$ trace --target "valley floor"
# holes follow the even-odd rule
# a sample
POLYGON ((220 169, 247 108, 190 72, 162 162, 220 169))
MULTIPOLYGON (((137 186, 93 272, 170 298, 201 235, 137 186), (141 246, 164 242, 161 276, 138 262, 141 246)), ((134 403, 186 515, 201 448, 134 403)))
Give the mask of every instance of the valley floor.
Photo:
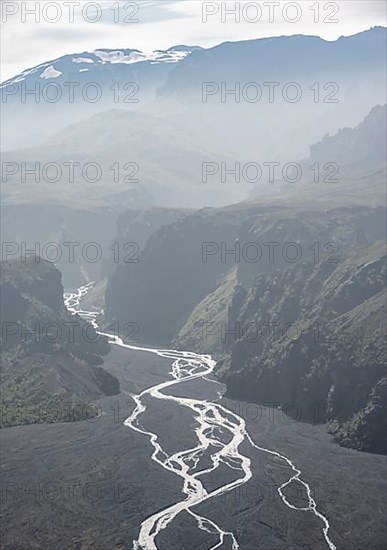
MULTIPOLYGON (((81 550, 131 549, 140 525, 146 517, 184 498, 181 493, 181 480, 151 461, 151 445, 146 437, 124 426, 123 422, 135 408, 131 396, 168 378, 170 361, 147 353, 114 348, 105 361, 105 368, 120 379, 121 395, 98 400, 101 414, 97 419, 71 424, 33 425, 1 430, 2 491, 1 498, 2 509, 0 547, 4 550, 28 550, 32 549, 81 550)), ((302 478, 310 484, 318 507, 331 523, 330 536, 337 548, 344 550, 383 550, 386 537, 386 458, 342 448, 332 442, 323 426, 292 421, 278 409, 223 399, 222 404, 243 417, 254 443, 287 455, 302 472, 302 478)), ((252 459, 253 478, 245 485, 199 506, 197 511, 235 534, 241 550, 318 550, 328 548, 322 534, 322 524, 312 513, 292 510, 283 505, 276 488, 289 478, 289 471, 278 459, 244 447, 240 448, 252 459)), ((185 448, 195 443, 194 424, 191 411, 171 403, 155 401, 139 421, 158 434, 167 452, 185 448)), ((159 550, 203 550, 211 548, 217 539, 198 530, 191 516, 183 514, 156 539, 159 550)), ((219 387, 203 380, 178 385, 175 391, 213 401, 219 398, 219 387)), ((300 508, 305 502, 305 495, 291 485, 285 490, 288 500, 300 508)), ((207 481, 214 488, 225 481, 212 477, 207 481)), ((225 544, 222 549, 232 550, 225 544)))

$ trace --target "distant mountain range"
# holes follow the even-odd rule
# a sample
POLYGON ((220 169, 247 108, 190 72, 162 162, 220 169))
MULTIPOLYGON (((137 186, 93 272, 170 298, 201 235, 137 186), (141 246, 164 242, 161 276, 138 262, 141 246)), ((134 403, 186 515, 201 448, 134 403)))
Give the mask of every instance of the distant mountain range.
POLYGON ((164 84, 172 68, 198 47, 177 46, 166 51, 156 51, 148 55, 134 49, 111 50, 102 48, 94 51, 69 54, 26 70, 1 84, 0 89, 3 102, 4 129, 2 149, 7 149, 41 142, 47 137, 68 125, 99 112, 113 108, 142 108, 155 98, 157 88, 164 84), (23 124, 24 128, 13 128, 14 123, 23 124), (40 119, 38 129, 34 124, 40 119), (37 94, 27 92, 35 90, 37 94))
POLYGON ((177 64, 193 52, 202 49, 197 46, 176 46, 167 50, 158 50, 148 54, 135 49, 116 49, 118 50, 100 48, 92 52, 85 52, 65 55, 61 57, 41 64, 23 71, 18 75, 3 82, 0 89, 5 89, 13 84, 25 83, 28 90, 30 84, 34 84, 43 80, 55 79, 57 83, 71 82, 76 77, 81 78, 85 72, 91 73, 93 79, 101 79, 104 75, 106 84, 112 75, 116 76, 123 71, 123 65, 127 66, 126 76, 134 76, 133 68, 128 65, 136 65, 136 70, 142 75, 151 70, 155 71, 158 69, 151 69, 151 65, 161 65, 160 70, 168 72, 168 64, 177 64))
POLYGON ((220 171, 206 183, 202 182, 203 163, 220 165, 224 163, 235 164, 235 159, 232 154, 220 151, 218 147, 203 144, 199 138, 186 132, 166 116, 140 112, 129 112, 122 109, 115 109, 96 114, 64 129, 38 146, 2 153, 3 165, 17 166, 15 174, 7 174, 3 179, 2 192, 3 204, 29 203, 73 207, 86 206, 90 207, 133 208, 144 206, 200 207, 206 204, 226 204, 244 199, 249 185, 222 184, 220 171), (23 177, 23 171, 38 170, 37 175, 23 177), (85 175, 85 167, 92 164, 97 165, 98 174, 95 168, 85 175), (73 167, 73 181, 71 181, 69 164, 73 167), (53 162, 51 170, 44 169, 53 162))
POLYGON ((160 96, 174 94, 182 99, 194 91, 200 91, 202 81, 226 82, 232 80, 238 82, 281 80, 291 81, 305 75, 312 77, 327 75, 333 76, 346 75, 358 70, 367 72, 371 69, 379 69, 385 58, 383 46, 386 40, 386 27, 375 27, 354 35, 340 38, 334 41, 328 41, 316 36, 292 35, 233 42, 226 42, 212 48, 196 50, 181 63, 179 67, 170 74, 167 82, 160 91, 160 96))
MULTIPOLYGON (((18 173, 3 185, 3 217, 7 240, 32 246, 34 242, 99 241, 104 253, 99 265, 93 266, 78 257, 76 263, 59 265, 72 286, 97 274, 99 304, 106 284, 104 324, 136 322, 142 343, 215 353, 219 361, 218 375, 227 383, 228 396, 262 403, 266 398, 282 407, 294 401, 301 406, 305 420, 313 420, 313 405, 319 403, 318 421, 324 422, 339 443, 362 450, 385 453, 385 351, 382 328, 385 311, 385 146, 386 110, 384 93, 386 29, 380 27, 330 43, 314 37, 294 36, 224 44, 208 50, 179 48, 144 59, 134 50, 95 52, 78 63, 71 58, 62 62, 94 70, 111 85, 113 78, 136 78, 145 71, 149 80, 147 107, 130 105, 130 111, 96 104, 94 114, 85 109, 65 111, 51 104, 52 118, 45 111, 47 104, 14 111, 14 125, 20 134, 31 125, 40 131, 41 144, 27 141, 28 147, 5 152, 2 161, 19 164, 98 162, 105 176, 96 185, 79 177, 71 185, 64 175, 56 184, 22 182, 18 173), (203 161, 232 168, 236 162, 275 162, 299 162, 303 167, 334 162, 340 166, 337 183, 309 178, 295 185, 266 186, 259 195, 248 198, 253 187, 243 180, 228 185, 219 173, 205 184, 201 173, 203 161), (217 86, 256 81, 296 82, 305 94, 300 102, 279 101, 258 103, 233 101, 217 92, 202 102, 202 85, 208 78, 217 86), (290 337, 287 330, 274 338, 266 333, 252 343, 247 332, 237 333, 236 326, 262 326, 268 322, 302 331, 299 338, 290 337), (280 255, 273 261, 266 255, 256 262, 245 256, 236 261, 232 251, 245 246, 277 242, 280 255), (138 244, 138 262, 113 262, 109 253, 112 243, 123 246, 130 241, 138 244), (138 183, 113 180, 112 164, 138 163, 138 183), (313 100, 317 82, 319 92, 338 94, 338 104, 313 100), (290 261, 284 252, 288 244, 303 252, 299 262, 290 261), (49 120, 55 130, 50 138, 42 121, 49 120), (222 338, 222 330, 230 329, 235 336, 222 338), (210 252, 206 262, 202 257, 205 244, 210 252), (328 83, 338 84, 338 88, 323 88, 328 83), (118 218, 116 236, 113 222, 118 218)), ((27 283, 41 277, 19 262, 19 267, 6 267, 6 287, 16 280, 15 304, 24 303, 18 296, 31 293, 27 283)), ((64 65, 52 62, 20 77, 52 81, 66 77, 64 65)), ((46 308, 35 291, 26 301, 36 307, 30 317, 41 317, 46 308)), ((11 348, 7 370, 12 391, 15 351, 11 348)))
MULTIPOLYGON (((166 114, 181 130, 197 136, 206 144, 250 157, 254 154, 266 158, 269 152, 279 158, 284 152, 289 155, 305 155, 308 146, 328 132, 333 133, 343 126, 352 126, 376 104, 384 102, 386 31, 385 27, 376 27, 367 31, 330 42, 317 37, 297 35, 224 43, 209 49, 186 46, 179 46, 147 55, 135 49, 100 50, 71 54, 42 64, 6 81, 1 87, 3 103, 3 150, 39 143, 68 125, 109 108, 120 108, 166 114), (302 94, 299 103, 284 101, 283 90, 289 82, 296 82, 302 94), (244 98, 243 91, 248 83, 258 84, 262 91, 262 98, 257 102, 244 98), (230 93, 222 103, 222 86, 229 91, 241 87, 242 98, 236 101, 230 93), (218 92, 211 93, 203 105, 203 85, 213 83, 218 92), (270 82, 275 84, 275 101, 271 104, 268 91, 270 82), (37 90, 36 94, 25 94, 25 90, 37 90), (303 133, 299 132, 301 116, 303 123, 303 133)), ((254 97, 255 93, 251 87, 246 97, 254 97)))
POLYGON ((385 148, 386 106, 376 106, 355 129, 344 129, 312 146, 309 158, 299 161, 304 174, 299 183, 291 184, 280 178, 273 183, 264 180, 256 185, 245 182, 221 181, 221 170, 206 183, 202 182, 202 163, 206 161, 235 166, 235 159, 207 148, 196 138, 175 128, 169 117, 115 110, 101 113, 67 128, 41 146, 2 154, 3 162, 25 163, 31 169, 37 161, 41 167, 52 161, 60 166, 69 160, 82 166, 90 162, 98 162, 102 169, 103 178, 95 183, 83 181, 81 172, 75 170, 76 180, 69 183, 65 169, 59 182, 51 183, 42 178, 37 184, 33 177, 22 182, 21 171, 3 181, 1 218, 2 242, 14 242, 19 245, 24 242, 29 250, 39 245, 41 250, 47 243, 61 244, 68 242, 80 243, 76 262, 69 263, 65 252, 57 264, 63 273, 66 287, 74 288, 78 283, 101 279, 118 266, 112 263, 111 243, 144 242, 140 227, 148 227, 144 234, 173 218, 165 215, 179 209, 180 214, 206 204, 225 205, 238 202, 246 197, 300 202, 313 200, 321 205, 364 204, 381 204, 385 199, 385 181, 386 165, 385 148), (124 163, 139 158, 138 183, 123 181, 131 172, 122 169, 120 180, 116 182, 111 167, 117 162, 123 169, 124 163), (93 241, 98 242, 103 253, 101 262, 87 262, 78 254, 82 246, 93 241), (326 162, 336 162, 338 166, 337 183, 324 181, 329 174, 324 168, 326 162), (317 161, 320 165, 320 175, 317 184, 310 168, 317 161), (122 221, 132 216, 134 221, 126 228, 122 221), (160 214, 138 215, 134 213, 148 211, 160 214), (120 216, 118 235, 116 229, 116 218, 120 216))

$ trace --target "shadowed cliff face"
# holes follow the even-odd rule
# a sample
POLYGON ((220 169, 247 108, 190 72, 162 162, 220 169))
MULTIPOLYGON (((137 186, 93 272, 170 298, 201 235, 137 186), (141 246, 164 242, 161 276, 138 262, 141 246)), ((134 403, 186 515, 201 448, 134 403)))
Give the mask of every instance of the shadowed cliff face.
MULTIPOLYGON (((171 218, 159 229, 149 220, 156 214, 149 214, 148 227, 156 231, 147 240, 137 263, 119 267, 109 282, 106 296, 108 319, 119 321, 121 333, 125 333, 125 324, 136 325, 138 339, 143 342, 216 354, 220 360, 218 374, 227 384, 228 395, 239 399, 274 404, 300 420, 329 423, 329 429, 340 443, 363 450, 387 453, 383 399, 386 373, 383 331, 385 312, 385 242, 386 210, 381 206, 385 201, 385 162, 380 138, 385 132, 385 107, 376 107, 357 128, 345 130, 315 146, 310 161, 321 160, 334 151, 345 175, 339 183, 318 185, 309 181, 282 192, 273 199, 255 199, 224 208, 202 210, 175 221, 171 218)), ((118 239, 127 234, 132 225, 133 213, 121 217, 118 239)))
POLYGON ((161 227, 149 240, 137 263, 132 263, 119 268, 109 284, 106 296, 108 318, 117 320, 124 333, 126 324, 134 323, 138 326, 140 339, 145 342, 167 344, 177 332, 194 306, 216 287, 219 280, 229 269, 230 263, 215 262, 211 264, 202 260, 203 243, 217 243, 221 238, 233 243, 237 235, 237 221, 238 216, 234 216, 235 220, 210 209, 198 212, 175 223, 161 227))
MULTIPOLYGON (((229 372, 226 377, 229 396, 255 401, 273 403, 283 407, 296 417, 307 421, 330 422, 330 429, 340 443, 364 450, 387 453, 383 405, 372 397, 374 391, 379 395, 385 390, 380 383, 386 373, 386 353, 383 329, 385 320, 385 245, 382 241, 384 234, 385 216, 383 209, 370 210, 360 208, 351 210, 344 209, 332 212, 325 216, 304 214, 298 218, 257 225, 251 232, 267 242, 297 243, 301 250, 310 252, 308 243, 319 243, 320 257, 305 255, 296 263, 286 262, 281 254, 278 263, 264 264, 258 273, 246 262, 241 262, 238 273, 239 289, 234 295, 229 311, 228 325, 239 330, 238 334, 224 343, 224 348, 230 352, 229 372)), ((318 249, 313 244, 313 253, 318 249)))
POLYGON ((110 347, 106 340, 98 336, 94 328, 79 317, 71 315, 64 306, 61 274, 52 264, 37 257, 31 257, 25 262, 10 262, 1 264, 0 288, 2 302, 1 331, 2 362, 1 367, 2 389, 1 403, 2 415, 1 426, 46 422, 57 422, 82 420, 95 416, 97 412, 89 401, 105 395, 113 395, 119 391, 119 381, 103 370, 99 365, 103 363, 102 356, 108 352, 110 347))
POLYGON ((281 406, 293 416, 305 421, 328 422, 338 442, 361 449, 385 453, 386 449, 382 433, 383 414, 381 394, 384 390, 383 318, 384 314, 385 249, 383 243, 386 209, 353 206, 325 210, 303 209, 289 205, 283 208, 247 203, 228 208, 204 210, 162 228, 149 239, 137 263, 119 270, 111 280, 106 297, 109 315, 123 325, 129 321, 137 323, 140 341, 174 346, 214 353, 223 358, 219 373, 227 383, 227 393, 231 397, 281 406), (380 429, 369 426, 376 418, 380 429))
POLYGON ((363 450, 386 452, 383 410, 372 398, 373 392, 381 393, 384 389, 378 385, 385 375, 386 354, 383 328, 385 313, 384 285, 386 268, 385 259, 385 245, 355 249, 334 265, 306 265, 267 275, 259 275, 252 286, 235 294, 228 323, 232 326, 241 326, 240 337, 227 344, 231 354, 227 379, 228 395, 260 402, 274 403, 288 410, 299 419, 309 421, 332 422, 331 429, 338 441, 363 450), (373 422, 379 417, 378 429, 372 428, 372 436, 365 437, 367 421, 373 422), (358 433, 357 416, 361 414, 363 433, 358 433), (364 414, 371 407, 373 414, 364 414))

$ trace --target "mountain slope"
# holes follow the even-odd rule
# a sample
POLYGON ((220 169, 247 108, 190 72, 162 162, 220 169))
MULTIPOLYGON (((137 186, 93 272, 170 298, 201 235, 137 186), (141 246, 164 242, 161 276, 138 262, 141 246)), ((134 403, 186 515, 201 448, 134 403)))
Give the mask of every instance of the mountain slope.
POLYGON ((0 87, 3 104, 2 114, 4 127, 2 148, 6 150, 28 145, 31 141, 39 143, 62 128, 98 112, 114 108, 133 109, 143 108, 155 98, 157 88, 163 84, 173 67, 198 47, 177 46, 166 51, 156 51, 148 55, 136 49, 124 49, 110 50, 102 48, 91 52, 69 54, 26 70, 17 76, 6 81, 0 87), (25 91, 36 90, 36 95, 25 91))
POLYGON ((308 155, 310 144, 316 142, 327 133, 333 134, 341 127, 352 127, 377 104, 385 103, 386 27, 376 27, 352 36, 342 37, 334 41, 327 41, 315 36, 283 36, 236 42, 227 42, 209 49, 194 52, 172 70, 158 95, 165 111, 170 112, 191 133, 204 136, 208 143, 217 143, 250 161, 261 162, 293 162, 308 155))
POLYGON ((352 126, 375 105, 385 101, 386 28, 376 27, 367 31, 333 41, 326 41, 314 36, 284 36, 236 42, 228 42, 209 49, 186 46, 176 46, 164 52, 155 52, 144 58, 144 54, 134 49, 102 50, 69 55, 28 70, 3 84, 3 150, 29 146, 30 142, 40 143, 66 126, 96 113, 114 108, 146 111, 158 114, 168 114, 171 121, 182 131, 195 136, 212 149, 231 151, 249 161, 293 161, 306 156, 309 145, 328 133, 334 133, 342 126, 352 126), (23 97, 23 88, 33 89, 36 84, 39 90, 38 103, 33 96, 23 97), (298 101, 293 101, 294 89, 288 90, 289 83, 296 83, 298 101), (269 92, 270 83, 275 84, 273 101, 269 92), (65 82, 74 83, 74 90, 70 92, 65 82), (212 91, 207 97, 205 93, 207 83, 212 91), (225 90, 239 90, 239 96, 225 90), (300 119, 303 127, 300 132, 300 119))
POLYGON ((329 429, 340 443, 362 450, 387 453, 387 443, 385 437, 385 399, 386 353, 384 336, 386 251, 385 242, 374 246, 354 247, 349 254, 344 253, 337 265, 307 263, 297 268, 289 267, 283 271, 258 275, 249 290, 242 286, 235 295, 229 314, 228 324, 242 326, 241 333, 227 346, 232 349, 227 384, 229 396, 276 404, 300 420, 331 423, 329 429))
POLYGON ((52 264, 36 257, 23 262, 1 263, 2 334, 1 338, 2 356, 1 368, 2 390, 1 394, 2 426, 47 422, 70 422, 91 418, 99 412, 90 402, 105 395, 113 395, 119 392, 119 382, 100 366, 103 362, 102 358, 109 350, 109 344, 96 334, 95 330, 78 316, 71 315, 64 307, 60 272, 52 264))
POLYGON ((202 80, 220 82, 229 80, 244 82, 253 77, 257 81, 261 81, 263 76, 269 80, 289 79, 306 74, 310 75, 323 74, 337 75, 342 72, 347 74, 355 70, 367 71, 382 68, 385 58, 386 27, 375 27, 351 36, 342 37, 333 41, 328 41, 316 36, 295 35, 274 37, 234 42, 226 42, 209 49, 203 49, 194 52, 180 63, 169 75, 166 83, 159 93, 161 97, 173 94, 182 96, 182 92, 191 93, 195 90, 199 91, 201 87, 197 88, 197 83, 202 80))
POLYGON ((383 380, 386 375, 383 333, 385 268, 385 233, 386 213, 385 208, 350 205, 323 209, 312 201, 302 207, 290 202, 247 202, 222 209, 206 209, 188 216, 157 231, 147 242, 138 262, 119 269, 109 282, 106 295, 108 317, 122 324, 135 322, 139 329, 137 337, 143 342, 216 354, 219 360, 219 374, 226 382, 229 397, 262 403, 274 403, 290 414, 300 411, 301 420, 329 423, 329 428, 340 443, 364 450, 386 453, 383 431, 383 380), (353 393, 348 396, 348 383, 353 393))
POLYGON ((354 128, 342 128, 335 136, 325 136, 322 140, 311 147, 311 162, 335 162, 341 167, 345 166, 347 173, 349 170, 353 173, 372 169, 377 170, 384 166, 386 162, 386 152, 387 148, 386 137, 387 113, 387 105, 378 105, 371 110, 361 123, 354 128))
POLYGON ((4 203, 40 202, 75 206, 81 203, 95 206, 128 207, 148 205, 167 206, 198 207, 209 204, 224 204, 246 197, 246 190, 238 184, 222 184, 220 174, 204 185, 202 178, 202 166, 204 162, 215 162, 230 161, 230 156, 215 147, 207 148, 197 139, 178 127, 166 116, 114 109, 93 116, 66 128, 52 137, 42 146, 3 153, 3 163, 18 167, 16 173, 5 176, 2 189, 4 203), (37 170, 37 176, 25 174, 26 169, 37 170))

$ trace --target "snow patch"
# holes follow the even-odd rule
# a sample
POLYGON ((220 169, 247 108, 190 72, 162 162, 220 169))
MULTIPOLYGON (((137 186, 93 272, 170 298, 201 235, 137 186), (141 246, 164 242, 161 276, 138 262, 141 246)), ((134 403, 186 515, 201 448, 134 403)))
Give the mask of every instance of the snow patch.
POLYGON ((88 63, 93 64, 94 62, 93 60, 89 58, 80 57, 78 58, 74 58, 71 60, 75 63, 88 63))
POLYGON ((191 51, 183 51, 175 50, 163 51, 157 50, 153 52, 146 53, 137 51, 133 51, 128 54, 120 50, 112 51, 95 50, 93 53, 105 63, 117 63, 132 64, 145 61, 150 61, 153 63, 177 63, 189 55, 190 55, 191 51))
POLYGON ((114 51, 107 51, 95 50, 93 53, 98 57, 105 63, 123 63, 128 64, 135 63, 146 60, 146 56, 141 52, 134 51, 127 54, 120 50, 114 51))
POLYGON ((45 79, 57 78, 58 77, 63 73, 59 71, 57 71, 52 65, 48 67, 47 67, 40 76, 40 78, 45 79))
POLYGON ((191 51, 170 50, 166 52, 160 51, 153 52, 153 60, 160 63, 162 62, 167 63, 175 63, 179 62, 185 58, 190 55, 191 51))

